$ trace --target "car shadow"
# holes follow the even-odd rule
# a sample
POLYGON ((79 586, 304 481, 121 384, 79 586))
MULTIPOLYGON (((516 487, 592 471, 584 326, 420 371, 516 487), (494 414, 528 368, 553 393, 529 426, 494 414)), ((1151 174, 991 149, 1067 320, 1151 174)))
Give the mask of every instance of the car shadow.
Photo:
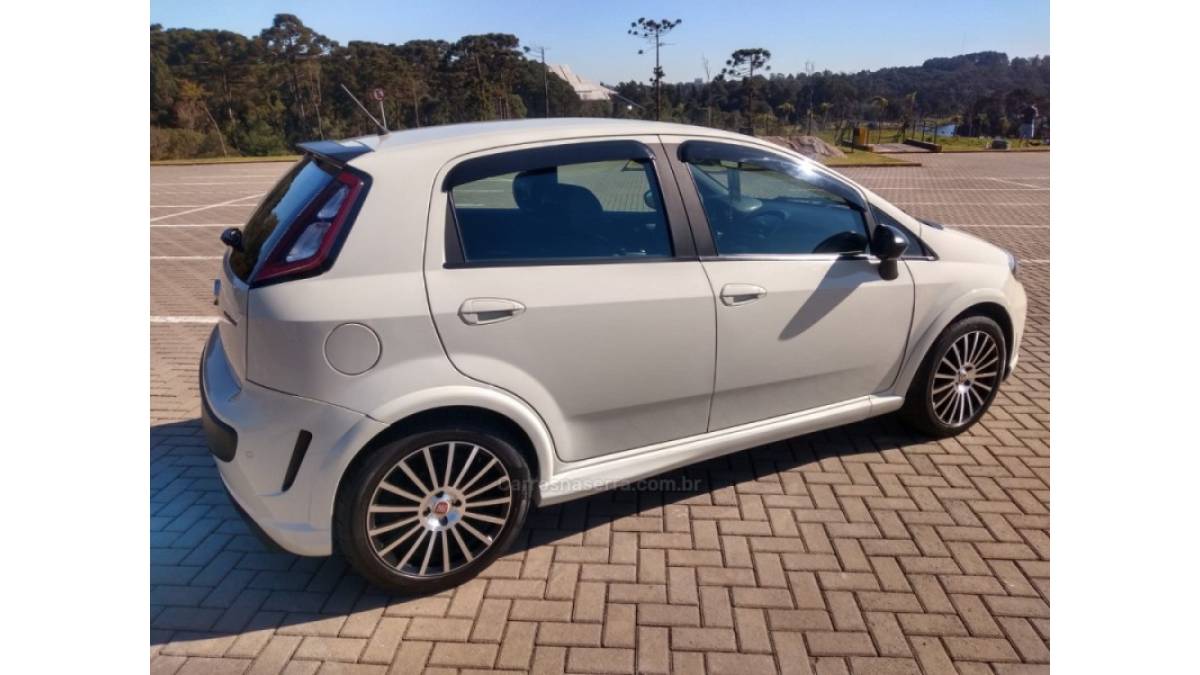
POLYGON ((794 315, 784 327, 779 336, 779 341, 786 341, 799 336, 817 324, 836 308, 863 283, 869 280, 878 279, 879 272, 870 266, 856 264, 849 260, 843 260, 830 265, 825 274, 794 315))
MULTIPOLYGON (((454 589, 430 596, 388 594, 368 585, 338 554, 325 558, 307 558, 272 549, 258 539, 231 504, 204 442, 198 419, 151 426, 151 554, 151 645, 218 639, 263 630, 300 634, 346 634, 354 617, 387 608, 389 613, 443 615, 454 597, 454 589)), ((926 440, 901 427, 891 415, 753 448, 669 472, 646 481, 555 506, 532 508, 524 531, 508 552, 480 574, 481 578, 514 578, 529 559, 530 552, 549 545, 613 547, 613 531, 661 531, 673 529, 663 508, 683 503, 727 506, 743 509, 737 494, 784 494, 787 480, 805 485, 799 473, 817 466, 822 470, 835 469, 839 461, 864 453, 883 453, 872 462, 887 462, 887 451, 926 440), (761 483, 747 490, 746 483, 761 483)))

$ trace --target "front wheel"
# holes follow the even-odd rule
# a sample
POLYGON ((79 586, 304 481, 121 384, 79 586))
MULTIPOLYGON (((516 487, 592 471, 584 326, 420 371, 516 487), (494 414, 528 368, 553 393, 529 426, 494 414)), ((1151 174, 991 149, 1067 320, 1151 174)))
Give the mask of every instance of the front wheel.
POLYGON ((335 527, 340 549, 349 561, 369 582, 388 591, 418 594, 438 592, 472 578, 504 552, 519 534, 530 505, 530 471, 514 441, 491 429, 464 427, 418 433, 376 449, 349 479, 339 498, 335 527))
POLYGON ((982 316, 971 316, 955 322, 943 332, 926 357, 908 392, 901 416, 906 423, 920 431, 936 437, 946 437, 960 433, 976 423, 990 406, 996 395, 1007 365, 1007 351, 1003 332, 993 319, 982 316))

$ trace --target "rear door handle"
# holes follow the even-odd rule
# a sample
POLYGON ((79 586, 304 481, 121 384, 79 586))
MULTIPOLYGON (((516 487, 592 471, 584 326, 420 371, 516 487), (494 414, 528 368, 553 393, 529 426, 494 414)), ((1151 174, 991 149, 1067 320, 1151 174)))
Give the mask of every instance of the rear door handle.
POLYGON ((472 298, 463 302, 458 313, 462 321, 469 325, 486 325, 510 319, 524 312, 526 308, 523 304, 512 300, 497 298, 472 298))
POLYGON ((739 283, 737 284, 728 284, 723 287, 720 296, 722 303, 728 306, 733 306, 746 304, 756 301, 768 293, 765 288, 756 285, 739 283))

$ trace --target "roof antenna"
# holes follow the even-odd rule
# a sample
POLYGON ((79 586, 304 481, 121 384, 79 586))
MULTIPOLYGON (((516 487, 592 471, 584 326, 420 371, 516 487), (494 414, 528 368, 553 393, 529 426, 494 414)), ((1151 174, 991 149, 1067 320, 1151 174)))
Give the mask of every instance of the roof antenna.
POLYGON ((379 120, 372 115, 369 111, 351 92, 344 84, 340 84, 341 87, 345 92, 372 121, 381 129, 382 133, 381 135, 388 135, 390 132, 379 120))

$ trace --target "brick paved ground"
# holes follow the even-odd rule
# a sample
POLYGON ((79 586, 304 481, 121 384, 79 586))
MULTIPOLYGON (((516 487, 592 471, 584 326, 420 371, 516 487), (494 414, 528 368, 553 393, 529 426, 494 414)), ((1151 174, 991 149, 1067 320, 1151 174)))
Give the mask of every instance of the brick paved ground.
POLYGON ((209 290, 221 250, 216 227, 166 227, 162 225, 239 224, 284 167, 277 164, 152 168, 151 249, 151 666, 154 673, 400 673, 486 669, 551 672, 808 673, 1023 673, 1049 670, 1049 155, 922 155, 923 168, 853 169, 845 172, 918 215, 937 219, 1006 246, 1025 259, 1022 275, 1030 296, 1029 319, 1018 372, 1003 387, 989 415, 967 435, 937 443, 913 436, 889 419, 869 421, 736 454, 674 474, 702 482, 702 490, 689 494, 614 492, 532 513, 526 539, 478 579, 448 593, 416 600, 379 595, 336 558, 307 559, 264 551, 228 504, 198 428, 197 359, 213 311, 209 290))

